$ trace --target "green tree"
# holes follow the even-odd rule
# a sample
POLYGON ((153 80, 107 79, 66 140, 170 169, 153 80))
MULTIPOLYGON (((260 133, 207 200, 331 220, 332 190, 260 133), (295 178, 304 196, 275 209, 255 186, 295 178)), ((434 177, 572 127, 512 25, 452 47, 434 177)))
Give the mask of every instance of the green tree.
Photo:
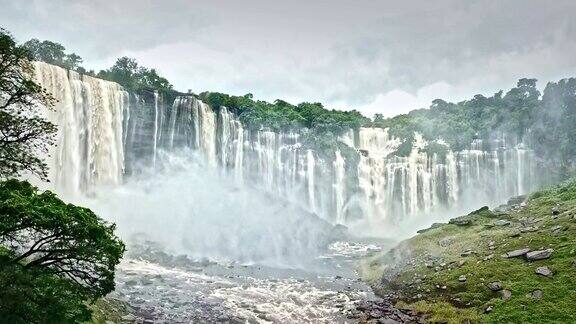
POLYGON ((61 44, 47 40, 41 41, 37 39, 32 39, 22 44, 30 53, 33 59, 62 67, 68 69, 77 70, 81 68, 82 58, 78 55, 74 53, 66 54, 66 48, 61 44))
POLYGON ((33 66, 30 61, 32 57, 27 47, 17 45, 11 35, 4 30, 0 30, 0 178, 17 176, 27 172, 46 178, 47 174, 47 166, 42 157, 47 155, 49 146, 53 143, 56 126, 43 118, 41 110, 53 105, 54 99, 32 79, 33 71, 33 66))
POLYGON ((47 319, 64 321, 68 317, 81 317, 85 320, 89 319, 89 312, 83 303, 106 295, 114 289, 114 271, 122 256, 125 248, 123 244, 114 233, 115 225, 106 223, 88 209, 65 203, 50 191, 40 192, 26 181, 8 180, 0 184, 0 281, 13 282, 0 293, 0 298, 10 298, 10 300, 0 300, 0 319, 19 313, 24 323, 29 320, 26 316, 33 314, 37 318, 31 322, 42 322, 47 319), (14 304, 9 301, 20 298, 30 301, 14 304), (43 300, 52 301, 51 305, 41 305, 43 300))

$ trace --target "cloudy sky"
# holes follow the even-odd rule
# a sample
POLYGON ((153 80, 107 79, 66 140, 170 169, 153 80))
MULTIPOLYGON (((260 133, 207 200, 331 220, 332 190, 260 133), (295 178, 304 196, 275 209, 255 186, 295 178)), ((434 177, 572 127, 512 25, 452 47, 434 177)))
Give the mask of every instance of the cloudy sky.
POLYGON ((411 1, 332 0, 328 1, 300 0, 283 1, 261 0, 234 1, 212 0, 0 0, 0 26, 10 30, 19 41, 35 38, 57 41, 84 58, 86 68, 106 68, 121 56, 133 56, 143 65, 156 68, 172 82, 178 90, 200 92, 209 90, 241 95, 252 92, 257 99, 271 100, 281 98, 293 103, 304 101, 320 101, 331 107, 359 110, 369 115, 380 113, 389 116, 426 106, 434 99, 463 100, 477 93, 489 94, 512 86, 521 77, 539 78, 541 88, 548 81, 576 75, 576 0, 539 1, 535 0, 431 0, 411 1))

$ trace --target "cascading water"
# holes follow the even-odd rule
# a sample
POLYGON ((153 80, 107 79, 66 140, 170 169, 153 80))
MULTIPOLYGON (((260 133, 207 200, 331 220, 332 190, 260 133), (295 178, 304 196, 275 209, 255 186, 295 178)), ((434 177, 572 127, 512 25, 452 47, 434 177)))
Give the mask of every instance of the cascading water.
POLYGON ((48 112, 48 119, 59 126, 57 144, 51 155, 49 176, 57 190, 62 193, 68 195, 80 192, 85 192, 95 185, 116 185, 121 183, 124 169, 124 154, 122 130, 123 112, 128 103, 128 94, 118 84, 83 75, 41 62, 34 62, 35 76, 39 83, 53 95, 57 101, 53 111, 48 112))
POLYGON ((449 150, 443 155, 425 152, 428 143, 419 134, 415 134, 411 152, 406 156, 394 156, 402 141, 389 135, 388 130, 379 128, 362 128, 345 132, 338 140, 349 148, 346 154, 339 150, 326 157, 301 143, 302 129, 280 132, 263 129, 257 130, 246 128, 231 111, 224 107, 213 108, 192 96, 178 96, 171 105, 166 105, 159 93, 129 94, 116 84, 79 74, 43 63, 36 63, 36 73, 38 81, 60 100, 50 118, 60 126, 59 144, 52 161, 51 176, 60 192, 88 192, 95 186, 121 183, 125 174, 137 174, 142 168, 158 165, 158 154, 185 149, 197 150, 204 157, 209 168, 217 168, 232 175, 235 183, 255 188, 299 206, 332 223, 373 229, 382 233, 415 219, 426 219, 426 215, 439 210, 459 212, 484 204, 495 203, 506 197, 521 194, 533 189, 539 184, 533 177, 536 165, 533 153, 523 145, 503 137, 489 143, 477 140, 466 150, 455 152, 449 150))

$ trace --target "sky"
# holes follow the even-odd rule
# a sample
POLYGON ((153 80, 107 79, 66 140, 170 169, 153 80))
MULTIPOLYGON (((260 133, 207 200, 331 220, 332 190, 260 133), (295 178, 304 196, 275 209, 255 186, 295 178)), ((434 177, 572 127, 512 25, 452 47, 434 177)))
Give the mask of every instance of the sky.
POLYGON ((284 1, 262 0, 229 1, 213 0, 0 0, 0 24, 22 42, 34 38, 56 41, 83 57, 85 68, 98 70, 110 66, 120 56, 134 57, 144 66, 156 68, 181 91, 217 91, 238 95, 252 93, 255 98, 270 101, 282 99, 292 103, 321 102, 330 108, 356 109, 369 116, 377 113, 390 116, 429 106, 433 99, 439 98, 449 101, 461 101, 479 93, 487 95, 513 87, 519 78, 528 77, 538 78, 541 89, 548 82, 576 75, 576 1, 572 0, 465 0, 402 0, 333 0, 329 1, 299 0, 284 1))

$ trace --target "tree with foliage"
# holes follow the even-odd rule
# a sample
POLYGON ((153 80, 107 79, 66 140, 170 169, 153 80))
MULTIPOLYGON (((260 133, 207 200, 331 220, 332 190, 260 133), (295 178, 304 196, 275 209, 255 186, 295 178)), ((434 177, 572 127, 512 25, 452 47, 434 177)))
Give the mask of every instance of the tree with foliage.
POLYGON ((173 91, 173 87, 167 79, 159 75, 155 69, 150 69, 145 67, 139 66, 138 62, 133 58, 123 57, 118 59, 112 67, 107 70, 103 70, 98 73, 98 77, 119 83, 125 88, 130 91, 153 90, 159 91, 164 93, 173 91))
POLYGON ((28 172, 46 179, 47 173, 47 166, 42 157, 47 155, 49 146, 53 144, 54 136, 57 129, 55 125, 47 121, 42 115, 41 110, 53 105, 54 99, 38 84, 32 78, 33 73, 32 56, 26 47, 17 45, 11 35, 4 30, 0 30, 0 178, 13 177, 28 172))
POLYGON ((83 302, 101 297, 114 290, 114 271, 124 252, 125 246, 114 233, 115 225, 104 222, 88 209, 65 203, 50 191, 41 192, 27 182, 8 180, 0 184, 0 282, 4 280, 11 282, 8 289, 4 289, 0 294, 0 319, 18 314, 24 323, 29 320, 28 316, 37 317, 31 322, 43 322, 49 319, 53 322, 64 321, 70 316, 88 321, 90 313, 83 302), (25 298, 26 302, 15 304, 2 298, 13 300, 25 298), (34 286, 30 296, 20 295, 33 288, 30 285, 34 286), (54 304, 42 305, 41 300, 49 300, 54 304))
POLYGON ((76 70, 81 68, 82 58, 78 55, 74 53, 68 54, 65 53, 66 49, 63 45, 48 40, 40 41, 37 39, 32 39, 22 44, 30 53, 33 59, 51 64, 60 66, 67 69, 76 70))

